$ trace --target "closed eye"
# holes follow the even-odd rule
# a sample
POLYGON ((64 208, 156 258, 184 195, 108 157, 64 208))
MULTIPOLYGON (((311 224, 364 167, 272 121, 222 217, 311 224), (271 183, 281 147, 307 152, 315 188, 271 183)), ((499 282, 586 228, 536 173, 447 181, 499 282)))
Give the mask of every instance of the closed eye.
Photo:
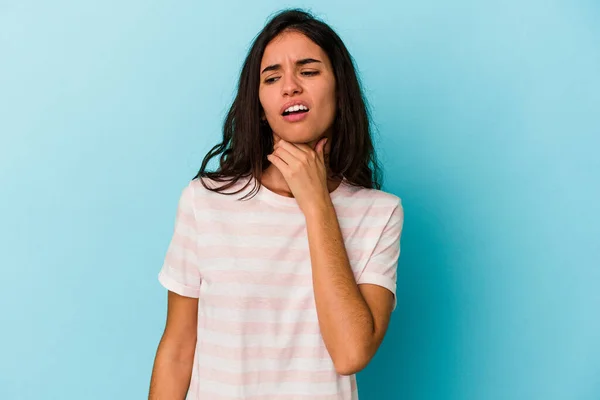
MULTIPOLYGON (((301 75, 306 76, 315 76, 319 74, 321 72, 319 71, 303 71, 302 70, 301 75)), ((278 81, 279 77, 272 77, 265 79, 264 83, 265 82, 267 84, 274 83, 277 79, 278 81)))

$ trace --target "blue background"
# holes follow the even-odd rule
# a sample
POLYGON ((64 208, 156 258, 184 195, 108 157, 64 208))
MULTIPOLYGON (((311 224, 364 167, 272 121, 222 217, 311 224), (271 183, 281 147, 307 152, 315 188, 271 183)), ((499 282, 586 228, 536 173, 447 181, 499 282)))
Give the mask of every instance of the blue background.
POLYGON ((299 3, 231 1, 222 2, 92 1, 6 1, 0 1, 0 248, 1 260, 0 399, 146 399, 154 354, 165 322, 166 292, 156 280, 171 235, 179 192, 198 169, 203 156, 220 138, 221 124, 234 93, 238 73, 251 41, 272 13, 286 6, 308 7, 336 29, 356 59, 377 126, 376 142, 385 173, 385 190, 402 197, 406 215, 398 280, 398 304, 384 343, 369 367, 358 375, 361 400, 600 399, 600 361, 600 4, 596 1, 382 1, 356 2, 327 0, 299 3))

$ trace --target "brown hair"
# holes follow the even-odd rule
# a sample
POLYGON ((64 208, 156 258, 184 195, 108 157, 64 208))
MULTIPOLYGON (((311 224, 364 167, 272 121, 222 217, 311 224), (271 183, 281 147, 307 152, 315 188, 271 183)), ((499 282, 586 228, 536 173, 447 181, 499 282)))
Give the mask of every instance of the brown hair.
MULTIPOLYGON (((267 123, 261 123, 262 108, 259 100, 260 66, 265 47, 276 37, 284 31, 294 30, 303 34, 323 49, 330 59, 336 81, 336 114, 333 124, 333 132, 329 157, 329 168, 333 176, 345 178, 349 184, 363 187, 381 189, 380 171, 371 137, 370 116, 353 60, 343 42, 333 29, 307 12, 299 9, 283 10, 272 17, 254 40, 244 62, 238 84, 237 93, 224 122, 222 142, 214 146, 204 158, 199 171, 194 178, 206 177, 215 181, 228 183, 216 188, 208 187, 201 178, 202 185, 208 189, 219 193, 233 186, 240 178, 254 176, 259 184, 253 188, 255 194, 260 188, 260 180, 262 173, 270 164, 266 156, 273 150, 273 132, 267 123), (215 172, 205 171, 208 161, 219 154, 219 168, 215 172)), ((234 194, 244 189, 247 185, 235 192, 222 194, 234 194)))

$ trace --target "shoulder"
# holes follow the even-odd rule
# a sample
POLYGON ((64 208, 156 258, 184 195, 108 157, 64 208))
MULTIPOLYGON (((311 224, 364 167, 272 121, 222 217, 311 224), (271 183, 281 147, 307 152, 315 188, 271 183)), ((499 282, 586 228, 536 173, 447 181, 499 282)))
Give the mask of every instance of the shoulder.
POLYGON ((192 203, 197 210, 206 211, 218 210, 223 211, 238 211, 247 207, 250 203, 237 201, 252 190, 252 184, 247 184, 246 178, 241 178, 230 186, 230 180, 219 181, 206 177, 200 178, 196 177, 188 183, 188 184, 183 190, 185 195, 192 203), (216 191, 220 188, 224 189, 216 191))
POLYGON ((348 186, 346 189, 347 196, 344 202, 347 210, 342 214, 355 215, 360 215, 359 223, 368 225, 372 227, 379 226, 383 229, 392 229, 396 231, 400 231, 404 223, 404 211, 401 198, 393 193, 378 189, 353 186, 348 186))
POLYGON ((402 201, 400 197, 390 192, 378 189, 355 186, 346 183, 346 188, 347 198, 352 201, 369 206, 377 208, 387 208, 391 210, 398 208, 402 209, 402 201))
POLYGON ((190 181, 188 185, 184 189, 184 191, 188 191, 192 195, 197 198, 219 196, 220 199, 225 194, 236 192, 240 189, 244 188, 246 182, 244 178, 241 178, 230 187, 223 190, 223 194, 210 189, 216 189, 228 185, 230 181, 226 180, 222 181, 218 181, 207 177, 196 177, 190 181))

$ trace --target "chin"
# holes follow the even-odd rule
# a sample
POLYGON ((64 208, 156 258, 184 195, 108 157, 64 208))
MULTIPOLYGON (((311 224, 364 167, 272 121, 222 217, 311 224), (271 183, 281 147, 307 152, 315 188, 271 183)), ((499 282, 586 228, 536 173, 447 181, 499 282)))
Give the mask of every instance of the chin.
POLYGON ((298 125, 292 129, 287 129, 285 134, 281 134, 275 133, 284 140, 288 142, 297 143, 309 143, 318 139, 324 135, 311 133, 309 132, 313 131, 309 128, 298 125))

